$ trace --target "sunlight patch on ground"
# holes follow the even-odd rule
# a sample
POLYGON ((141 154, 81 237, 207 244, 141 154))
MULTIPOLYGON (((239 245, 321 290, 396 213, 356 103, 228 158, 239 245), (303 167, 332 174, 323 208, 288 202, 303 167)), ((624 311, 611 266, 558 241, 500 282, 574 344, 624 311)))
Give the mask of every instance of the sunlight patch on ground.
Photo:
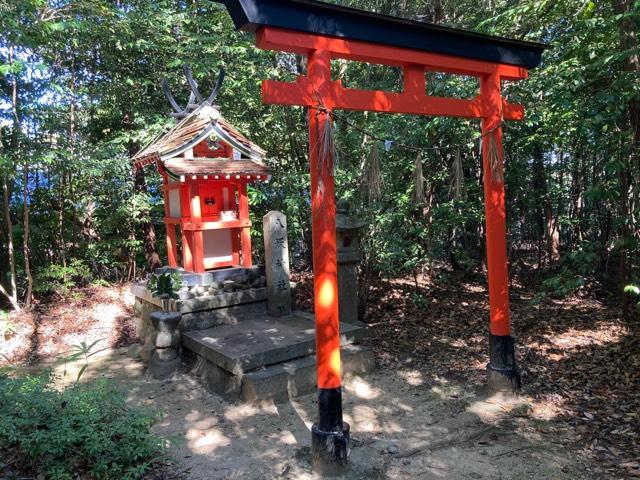
POLYGON ((625 336, 629 334, 628 329, 621 325, 605 324, 589 330, 571 328, 562 333, 553 335, 549 334, 544 336, 550 343, 558 347, 563 348, 569 347, 573 348, 596 345, 600 346, 611 343, 617 343, 625 336))
POLYGON ((195 450, 199 450, 205 448, 210 452, 220 447, 231 445, 231 440, 223 434, 216 430, 212 430, 204 432, 194 427, 187 430, 185 437, 188 442, 189 447, 195 450))
POLYGON ((227 420, 235 422, 241 421, 245 419, 259 414, 261 412, 257 407, 250 404, 240 404, 236 405, 231 405, 225 409, 224 417, 227 420))
POLYGON ((375 408, 367 405, 355 405, 352 410, 352 414, 346 414, 345 417, 346 421, 356 430, 364 432, 377 432, 381 430, 381 427, 378 420, 378 413, 375 408))
POLYGON ((352 380, 346 385, 344 387, 345 390, 359 398, 368 400, 378 398, 381 393, 380 389, 373 387, 366 381, 358 377, 357 377, 352 380))
POLYGON ((543 355, 550 360, 555 361, 562 361, 569 352, 586 347, 601 346, 609 344, 621 342, 624 337, 629 335, 629 329, 623 325, 609 324, 603 324, 591 329, 584 329, 570 328, 563 332, 556 334, 546 334, 542 337, 547 341, 544 343, 534 341, 527 344, 528 348, 537 352, 543 355))
POLYGON ((408 384, 414 386, 419 386, 424 384, 424 379, 422 373, 416 370, 409 370, 411 371, 399 372, 400 376, 405 379, 408 384))

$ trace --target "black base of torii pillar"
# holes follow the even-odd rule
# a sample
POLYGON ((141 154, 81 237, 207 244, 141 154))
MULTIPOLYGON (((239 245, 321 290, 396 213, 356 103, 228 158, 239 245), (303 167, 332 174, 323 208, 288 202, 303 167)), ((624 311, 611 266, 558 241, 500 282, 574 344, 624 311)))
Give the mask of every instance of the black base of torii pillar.
POLYGON ((319 421, 313 424, 311 429, 312 441, 311 448, 314 471, 324 476, 338 476, 344 473, 348 467, 348 462, 350 451, 350 427, 348 423, 342 421, 342 398, 341 387, 332 389, 319 389, 318 396, 319 421))
POLYGON ((498 393, 515 394, 519 392, 521 385, 520 373, 515 358, 514 340, 510 335, 502 336, 490 334, 489 338, 490 354, 490 361, 487 365, 486 369, 487 375, 487 391, 489 395, 498 393))

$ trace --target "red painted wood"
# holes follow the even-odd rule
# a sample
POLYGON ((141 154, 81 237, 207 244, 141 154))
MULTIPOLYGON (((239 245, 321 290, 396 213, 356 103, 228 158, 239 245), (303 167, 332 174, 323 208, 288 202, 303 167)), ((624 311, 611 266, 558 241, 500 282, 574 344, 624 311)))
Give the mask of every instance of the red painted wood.
POLYGON ((231 253, 232 257, 232 265, 240 265, 240 235, 238 229, 229 229, 229 233, 231 237, 232 251, 231 253))
POLYGON ((204 251, 203 232, 200 230, 193 232, 193 240, 194 238, 193 247, 193 268, 196 273, 205 273, 204 258, 204 251))
MULTIPOLYGON (((241 263, 243 267, 252 267, 252 261, 251 238, 249 228, 244 228, 240 230, 241 254, 242 252, 241 263)), ((247 190, 247 185, 245 182, 241 182, 238 187, 239 199, 239 220, 249 220, 249 202, 247 190)))
POLYGON ((269 27, 263 27, 256 33, 256 44, 259 48, 308 55, 312 50, 326 51, 334 58, 340 58, 357 61, 393 66, 402 67, 407 64, 416 64, 423 65, 426 70, 474 76, 480 76, 494 73, 499 75, 506 80, 518 80, 527 78, 528 70, 523 67, 495 63, 421 51, 404 48, 373 44, 366 42, 319 35, 308 34, 289 30, 269 27))
POLYGON ((181 229, 182 235, 182 258, 183 256, 182 264, 183 268, 187 271, 194 271, 193 256, 192 257, 193 243, 193 231, 186 231, 183 229, 181 229))
MULTIPOLYGON (((344 88, 339 81, 330 81, 328 88, 330 96, 336 109, 442 116, 473 118, 482 118, 490 113, 486 108, 486 102, 482 102, 480 96, 472 100, 441 97, 427 96, 422 88, 422 94, 402 93, 392 93, 381 91, 372 91, 344 88)), ((267 80, 263 81, 262 88, 263 102, 269 104, 300 105, 309 107, 318 106, 318 96, 314 90, 312 82, 307 78, 301 77, 297 82, 291 83, 267 80)), ((520 105, 507 105, 504 111, 505 120, 519 120, 523 118, 524 108, 520 105)), ((413 82, 410 88, 418 90, 422 86, 415 83, 416 79, 412 78, 413 82)))
POLYGON ((205 260, 204 265, 206 270, 234 266, 234 265, 233 261, 218 262, 209 260, 205 260))
POLYGON ((166 220, 170 215, 169 181, 167 174, 166 174, 162 168, 161 173, 163 180, 164 209, 165 221, 165 226, 167 235, 166 239, 167 255, 167 260, 169 267, 174 268, 178 267, 177 250, 177 243, 175 225, 168 223, 166 220))
POLYGON ((166 229, 167 235, 166 239, 168 266, 175 269, 178 265, 177 242, 176 233, 176 229, 175 225, 170 224, 166 224, 166 229))
POLYGON ((490 330, 492 334, 501 336, 510 334, 509 292, 506 232, 505 191, 503 173, 503 163, 502 130, 500 126, 502 121, 500 113, 502 104, 500 79, 499 75, 490 75, 480 79, 481 93, 488 104, 491 113, 482 119, 482 132, 484 136, 482 144, 486 225, 486 233, 489 295, 490 311, 490 330), (492 142, 497 153, 497 165, 492 170, 492 142))
POLYGON ((405 94, 417 95, 424 96, 426 93, 426 88, 425 71, 424 66, 415 64, 407 64, 403 70, 403 76, 404 90, 405 94))
MULTIPOLYGON (((340 387, 341 383, 340 360, 340 346, 337 277, 335 198, 333 171, 333 157, 322 158, 319 143, 327 122, 331 122, 329 114, 311 107, 309 115, 310 155, 312 210, 312 224, 316 342, 317 380, 318 388, 330 389, 340 387)), ((308 72, 316 90, 327 108, 333 108, 332 96, 329 88, 330 80, 330 55, 326 52, 311 52, 308 56, 308 72)))

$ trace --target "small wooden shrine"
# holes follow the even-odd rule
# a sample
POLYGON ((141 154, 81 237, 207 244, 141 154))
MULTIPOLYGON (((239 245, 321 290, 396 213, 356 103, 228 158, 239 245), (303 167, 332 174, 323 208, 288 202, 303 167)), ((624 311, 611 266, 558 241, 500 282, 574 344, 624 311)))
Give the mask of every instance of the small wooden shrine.
POLYGON ((183 117, 173 128, 135 155, 133 161, 135 169, 154 163, 163 179, 163 186, 168 264, 171 268, 182 267, 186 272, 203 273, 208 270, 226 267, 250 267, 252 263, 249 210, 247 187, 250 182, 269 181, 271 172, 262 161, 265 151, 245 137, 221 116, 218 108, 205 102, 183 117))

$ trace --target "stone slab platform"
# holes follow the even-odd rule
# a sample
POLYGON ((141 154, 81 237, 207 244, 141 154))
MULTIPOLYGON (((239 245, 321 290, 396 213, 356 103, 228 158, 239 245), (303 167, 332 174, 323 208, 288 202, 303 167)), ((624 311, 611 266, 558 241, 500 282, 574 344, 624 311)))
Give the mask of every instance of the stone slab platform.
MULTIPOLYGON (((232 374, 240 376, 249 371, 303 357, 315 353, 315 329, 313 315, 295 310, 291 315, 275 318, 260 316, 252 317, 248 315, 246 319, 231 325, 223 325, 209 329, 183 332, 182 339, 183 346, 215 365, 232 374)), ((341 345, 357 343, 364 337, 365 329, 359 326, 347 324, 340 324, 341 345)))
POLYGON ((265 268, 263 264, 251 267, 231 267, 217 270, 213 270, 203 273, 198 273, 188 272, 181 268, 160 267, 155 270, 155 273, 159 274, 167 272, 175 272, 181 275, 184 282, 189 286, 199 285, 204 286, 210 285, 216 282, 222 282, 228 280, 239 282, 244 282, 248 278, 254 278, 265 274, 265 268))
MULTIPOLYGON (((267 296, 266 293, 266 288, 256 288, 232 292, 227 292, 214 295, 205 295, 191 299, 185 300, 170 300, 170 310, 186 314, 194 312, 199 312, 255 302, 265 301, 267 296)), ((139 299, 161 310, 161 300, 153 296, 144 283, 137 283, 132 285, 131 292, 139 299)))

